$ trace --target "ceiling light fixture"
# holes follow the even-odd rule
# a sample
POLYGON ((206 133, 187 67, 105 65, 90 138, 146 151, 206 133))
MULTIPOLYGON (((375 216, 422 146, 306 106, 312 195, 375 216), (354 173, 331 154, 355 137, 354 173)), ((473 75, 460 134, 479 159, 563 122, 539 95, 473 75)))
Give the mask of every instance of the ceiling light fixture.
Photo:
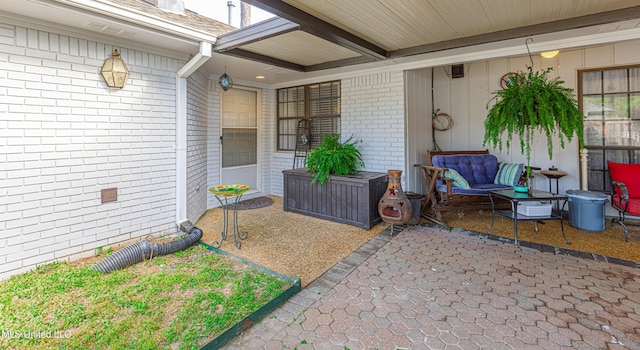
POLYGON ((556 56, 559 52, 559 50, 553 50, 555 51, 550 51, 542 52, 541 55, 542 57, 547 58, 552 58, 556 56))
POLYGON ((265 79, 265 76, 261 75, 258 75, 254 78, 259 79, 265 79))

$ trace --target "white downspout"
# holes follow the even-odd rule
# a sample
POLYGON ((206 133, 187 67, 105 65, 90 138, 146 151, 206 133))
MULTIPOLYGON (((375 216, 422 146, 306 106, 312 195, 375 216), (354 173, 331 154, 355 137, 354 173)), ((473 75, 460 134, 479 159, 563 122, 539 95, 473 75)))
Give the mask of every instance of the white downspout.
POLYGON ((177 72, 176 79, 176 225, 182 230, 181 224, 188 221, 187 214, 187 78, 212 57, 212 43, 206 42, 201 42, 199 52, 177 72))

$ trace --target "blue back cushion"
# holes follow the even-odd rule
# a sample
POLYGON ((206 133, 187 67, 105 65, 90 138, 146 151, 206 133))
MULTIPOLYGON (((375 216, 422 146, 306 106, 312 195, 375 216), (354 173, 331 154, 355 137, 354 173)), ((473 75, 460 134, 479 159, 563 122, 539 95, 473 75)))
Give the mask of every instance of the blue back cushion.
POLYGON ((439 167, 443 167, 453 169, 465 178, 470 185, 481 184, 492 184, 498 171, 498 160, 496 156, 489 154, 483 155, 436 155, 432 157, 432 165, 439 167))

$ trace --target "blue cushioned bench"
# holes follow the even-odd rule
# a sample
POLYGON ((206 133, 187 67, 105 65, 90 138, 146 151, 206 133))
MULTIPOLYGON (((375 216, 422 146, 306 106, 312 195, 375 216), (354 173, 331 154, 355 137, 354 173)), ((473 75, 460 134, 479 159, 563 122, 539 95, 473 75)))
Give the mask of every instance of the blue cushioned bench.
MULTIPOLYGON (((523 168, 523 164, 501 164, 496 156, 490 154, 488 150, 473 150, 471 151, 428 151, 428 157, 429 165, 415 164, 421 168, 427 187, 426 199, 423 204, 422 211, 422 216, 443 226, 448 227, 442 218, 442 212, 487 209, 491 209, 491 203, 486 190, 511 188, 519 181, 523 168)), ((496 208, 505 209, 510 208, 510 203, 506 201, 495 202, 496 208)))
POLYGON ((437 180, 436 190, 443 192, 448 192, 448 187, 451 183, 451 194, 477 195, 487 196, 487 190, 494 189, 505 189, 512 188, 512 186, 500 184, 495 184, 494 180, 497 174, 499 166, 498 158, 494 155, 488 154, 467 154, 459 155, 434 155, 431 159, 433 168, 441 168, 443 173, 443 178, 437 180), (465 188, 454 185, 453 179, 444 177, 444 172, 453 170, 460 174, 467 182, 470 188, 465 188))

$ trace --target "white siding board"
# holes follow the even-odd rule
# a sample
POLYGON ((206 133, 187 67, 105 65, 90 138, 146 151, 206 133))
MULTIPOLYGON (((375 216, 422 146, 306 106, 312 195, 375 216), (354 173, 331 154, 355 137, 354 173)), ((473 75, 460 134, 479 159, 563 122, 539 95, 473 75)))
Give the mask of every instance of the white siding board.
POLYGON ((638 64, 638 41, 626 41, 613 44, 613 48, 615 57, 615 64, 617 65, 638 64))
POLYGON ((584 55, 585 59, 585 67, 595 68, 599 67, 603 67, 612 66, 614 63, 614 52, 613 45, 603 45, 601 46, 589 47, 585 49, 584 55))
MULTIPOLYGON (((449 114, 451 110, 451 98, 450 94, 451 88, 451 80, 447 77, 446 67, 435 67, 433 71, 434 81, 433 90, 433 101, 434 105, 433 112, 437 111, 438 109, 442 112, 449 114)), ((435 131, 435 136, 433 148, 439 147, 439 149, 446 150, 452 150, 452 134, 455 130, 451 129, 443 132, 441 131, 435 131)))
MULTIPOLYGON (((484 134, 484 121, 486 117, 486 103, 492 95, 487 86, 489 86, 489 81, 487 76, 488 70, 486 62, 474 62, 469 64, 466 74, 469 78, 469 89, 470 93, 469 100, 469 116, 468 120, 469 126, 469 149, 484 149, 482 145, 484 134)), ((456 122, 456 118, 454 118, 454 123, 456 122)))
POLYGON ((406 143, 407 171, 405 191, 412 191, 418 193, 426 193, 426 185, 424 177, 420 169, 415 167, 414 164, 427 164, 427 150, 432 149, 431 98, 431 69, 427 69, 413 70, 405 72, 405 95, 406 107, 407 138, 406 143))
MULTIPOLYGON (((553 159, 546 162, 542 162, 539 166, 546 168, 553 166, 560 168, 569 174, 558 182, 559 192, 562 193, 569 189, 578 189, 580 181, 579 147, 576 141, 565 144, 565 149, 561 149, 558 142, 554 143, 554 154, 553 159)), ((578 50, 569 50, 561 52, 558 58, 559 65, 558 74, 565 82, 564 86, 574 89, 577 95, 577 70, 585 67, 585 56, 586 52, 583 48, 578 50)), ((542 189, 548 189, 548 180, 541 176, 537 183, 547 183, 541 186, 542 189)))
POLYGON ((469 149, 471 148, 471 141, 470 137, 472 132, 470 120, 470 94, 460 93, 463 91, 469 91, 470 87, 469 64, 464 64, 465 77, 452 79, 451 75, 451 67, 448 68, 449 78, 451 83, 450 100, 450 106, 449 111, 442 111, 459 122, 453 126, 457 135, 462 138, 461 142, 462 148, 469 149))

